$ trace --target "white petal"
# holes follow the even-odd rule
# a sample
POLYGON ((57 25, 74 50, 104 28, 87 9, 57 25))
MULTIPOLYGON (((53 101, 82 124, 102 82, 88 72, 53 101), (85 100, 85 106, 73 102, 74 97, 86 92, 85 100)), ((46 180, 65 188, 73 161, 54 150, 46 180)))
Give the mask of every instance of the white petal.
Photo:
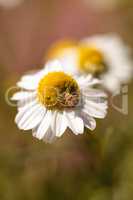
POLYGON ((54 134, 58 137, 61 137, 62 135, 65 131, 67 127, 67 123, 65 118, 62 112, 55 111, 53 117, 52 121, 52 125, 51 128, 52 126, 52 131, 56 133, 54 134))
POLYGON ((93 78, 92 81, 89 81, 91 82, 87 84, 90 86, 97 85, 97 84, 101 84, 101 80, 99 79, 93 78))
POLYGON ((34 134, 35 137, 41 140, 44 136, 48 130, 50 126, 52 118, 52 112, 51 111, 47 111, 41 123, 40 124, 36 129, 35 133, 34 134))
POLYGON ((93 117, 100 118, 105 118, 105 117, 107 113, 106 109, 107 109, 106 103, 104 106, 104 103, 100 105, 99 105, 96 103, 92 102, 88 102, 84 105, 83 109, 83 113, 84 112, 93 117))
POLYGON ((17 83, 17 86, 24 89, 29 90, 36 90, 38 86, 39 80, 37 80, 33 79, 35 80, 28 82, 30 81, 21 81, 17 83))
POLYGON ((31 129, 35 127, 39 124, 42 119, 44 115, 45 111, 41 105, 37 104, 33 105, 35 106, 30 106, 26 108, 28 109, 21 109, 18 113, 16 117, 15 121, 20 129, 27 130, 31 129))
POLYGON ((23 100, 32 99, 34 99, 32 98, 36 96, 36 92, 31 92, 22 91, 15 93, 11 98, 11 100, 16 100, 14 101, 23 100))
POLYGON ((92 107, 98 110, 106 110, 108 108, 108 104, 106 100, 104 100, 101 102, 100 98, 99 101, 98 98, 96 102, 94 98, 94 102, 93 99, 91 100, 92 99, 88 100, 90 99, 87 100, 86 98, 85 102, 85 106, 90 107, 92 107))
POLYGON ((107 98, 107 94, 104 92, 97 89, 92 88, 94 89, 88 88, 84 88, 82 91, 84 97, 87 98, 93 98, 91 99, 95 98, 104 97, 102 98, 107 98))
POLYGON ((76 117, 73 121, 75 128, 76 132, 80 134, 82 134, 84 131, 84 125, 83 121, 80 117, 76 117))
POLYGON ((38 84, 42 77, 46 74, 45 69, 41 70, 40 71, 33 74, 29 74, 22 76, 21 80, 16 84, 21 88, 28 90, 35 90, 38 86, 38 84))
POLYGON ((92 86, 97 84, 101 84, 101 80, 97 79, 92 77, 92 75, 87 75, 89 76, 82 76, 82 77, 77 79, 78 85, 79 83, 80 89, 81 89, 92 86))
POLYGON ((63 51, 62 55, 59 56, 60 61, 62 64, 63 68, 65 71, 66 72, 70 74, 78 75, 79 73, 77 65, 78 67, 78 55, 77 48, 68 48, 64 51, 63 51))
POLYGON ((37 79, 37 80, 42 78, 43 77, 45 73, 45 69, 43 69, 41 70, 36 72, 31 74, 32 73, 28 74, 27 74, 23 76, 22 75, 21 81, 26 81, 31 82, 34 80, 32 79, 37 79))
POLYGON ((62 68, 61 62, 58 61, 60 60, 54 60, 50 61, 46 64, 45 69, 47 72, 56 71, 63 71, 63 66, 62 68))
POLYGON ((120 89, 120 84, 121 84, 119 80, 115 77, 114 76, 107 74, 109 75, 106 75, 103 79, 103 87, 104 85, 106 89, 107 88, 109 91, 114 92, 120 89))
MULTIPOLYGON (((30 103, 26 103, 23 107, 23 104, 22 107, 18 107, 19 112, 18 113, 15 120, 16 124, 18 122, 17 119, 18 121, 20 116, 20 119, 23 113, 24 114, 24 112, 26 112, 29 108, 29 110, 33 108, 31 107, 37 106, 35 105, 39 105, 38 104, 37 100, 33 100, 35 101, 31 101, 30 103), (19 113, 21 112, 22 114, 20 115, 19 113)), ((18 106, 20 106, 22 105, 19 105, 19 101, 18 104, 18 106)))
POLYGON ((43 138, 43 141, 47 143, 51 143, 55 141, 56 140, 56 136, 55 135, 52 131, 51 128, 49 128, 43 138))
POLYGON ((74 117, 73 114, 74 113, 69 112, 65 112, 65 116, 67 121, 68 127, 72 130, 75 135, 82 134, 84 131, 84 125, 83 120, 79 117, 75 115, 74 117))
POLYGON ((84 112, 81 112, 81 116, 84 122, 85 126, 86 127, 91 130, 93 131, 96 127, 96 123, 95 119, 84 112))
POLYGON ((31 107, 37 104, 38 104, 38 102, 36 98, 32 98, 34 99, 28 100, 24 101, 26 100, 18 101, 18 109, 19 111, 22 110, 30 109, 28 108, 31 107))

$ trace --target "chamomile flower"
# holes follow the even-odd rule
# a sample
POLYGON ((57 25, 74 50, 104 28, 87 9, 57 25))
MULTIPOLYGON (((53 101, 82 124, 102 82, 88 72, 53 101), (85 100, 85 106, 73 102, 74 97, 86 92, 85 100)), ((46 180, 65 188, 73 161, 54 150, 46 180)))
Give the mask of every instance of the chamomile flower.
POLYGON ((73 74, 81 74, 79 73, 88 74, 92 74, 92 75, 97 77, 102 80, 102 83, 105 88, 112 92, 114 92, 119 89, 120 89, 121 84, 125 84, 126 83, 131 79, 132 75, 132 60, 131 62, 129 47, 125 46, 123 42, 118 36, 109 34, 110 35, 98 35, 83 39, 85 40, 80 41, 78 45, 70 45, 66 47, 62 45, 60 49, 60 45, 56 45, 55 47, 57 47, 50 50, 50 55, 48 52, 48 56, 60 59, 63 64, 65 68, 65 70, 67 70, 73 74), (69 67, 68 69, 68 66, 72 66, 71 68, 69 67), (53 55, 52 52, 54 52, 54 53, 53 55), (58 54, 56 52, 57 52, 58 50, 58 54))
POLYGON ((37 138, 46 142, 52 142, 56 138, 61 137, 68 127, 75 135, 84 133, 84 126, 91 130, 94 130, 96 126, 96 122, 94 118, 104 118, 106 114, 107 108, 106 94, 99 90, 91 87, 99 83, 99 79, 94 79, 91 75, 87 76, 75 77, 65 72, 59 62, 53 61, 48 63, 44 69, 34 74, 27 75, 23 76, 17 84, 23 91, 18 92, 13 95, 12 100, 18 101, 18 112, 15 121, 19 128, 23 130, 28 130, 32 129, 33 133, 33 136, 37 138))
POLYGON ((45 59, 46 61, 51 60, 57 59, 58 60, 61 62, 65 71, 72 74, 78 74, 77 66, 76 59, 77 61, 78 49, 77 47, 78 43, 77 42, 72 40, 69 40, 65 39, 67 40, 62 40, 57 42, 50 47, 45 56, 45 59))

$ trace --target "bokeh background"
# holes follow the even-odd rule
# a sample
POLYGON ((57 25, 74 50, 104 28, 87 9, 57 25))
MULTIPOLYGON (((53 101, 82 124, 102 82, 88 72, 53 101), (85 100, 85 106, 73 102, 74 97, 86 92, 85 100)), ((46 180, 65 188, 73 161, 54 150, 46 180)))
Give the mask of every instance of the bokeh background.
POLYGON ((45 53, 50 45, 59 39, 68 38, 77 39, 94 34, 101 33, 115 32, 119 34, 127 44, 133 48, 133 0, 33 0, 0 0, 0 200, 43 200, 41 199, 49 200, 107 200, 133 200, 133 194, 133 108, 132 104, 133 100, 133 83, 129 84, 128 92, 129 106, 129 111, 128 115, 121 114, 112 107, 110 107, 108 115, 105 120, 97 120, 97 129, 93 132, 87 132, 81 136, 75 136, 69 133, 66 134, 54 144, 46 144, 33 138, 30 131, 25 133, 22 131, 18 130, 14 122, 14 118, 16 113, 16 108, 9 106, 5 100, 5 93, 7 89, 14 85, 21 75, 27 71, 42 68, 45 53))

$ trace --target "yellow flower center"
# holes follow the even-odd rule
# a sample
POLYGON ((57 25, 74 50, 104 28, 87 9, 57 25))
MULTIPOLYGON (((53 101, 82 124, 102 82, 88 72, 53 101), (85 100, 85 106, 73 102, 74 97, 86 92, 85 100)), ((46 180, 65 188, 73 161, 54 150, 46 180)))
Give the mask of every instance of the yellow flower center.
POLYGON ((58 58, 65 54, 68 49, 75 48, 76 46, 76 42, 72 40, 63 40, 61 41, 60 41, 51 46, 51 47, 47 53, 46 58, 47 59, 51 59, 58 58))
POLYGON ((78 104, 79 100, 79 88, 77 83, 72 77, 68 75, 63 72, 50 72, 41 79, 38 88, 38 97, 39 101, 49 109, 57 109, 70 108, 74 107, 78 104))
POLYGON ((106 70, 106 64, 105 64, 103 55, 99 50, 95 48, 90 46, 91 47, 85 46, 80 46, 79 49, 79 68, 82 72, 83 71, 87 73, 90 73, 94 75, 98 75, 102 73, 106 70))

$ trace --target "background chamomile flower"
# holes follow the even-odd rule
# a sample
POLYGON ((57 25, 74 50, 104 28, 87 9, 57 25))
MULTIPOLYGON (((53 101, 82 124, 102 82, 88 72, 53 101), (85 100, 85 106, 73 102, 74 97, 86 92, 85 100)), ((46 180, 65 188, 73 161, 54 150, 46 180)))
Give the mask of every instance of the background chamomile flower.
POLYGON ((97 66, 101 67, 101 71, 99 72, 99 76, 102 81, 102 83, 109 91, 114 92, 120 89, 120 86, 129 82, 133 75, 133 67, 132 65, 133 63, 131 59, 131 49, 126 45, 124 43, 120 37, 118 35, 114 34, 107 34, 103 35, 98 35, 87 38, 81 41, 81 46, 84 45, 89 47, 93 46, 100 55, 99 57, 100 63, 98 60, 97 66))
POLYGON ((59 41, 58 41, 51 45, 47 51, 45 56, 44 57, 44 62, 50 60, 54 59, 58 59, 63 65, 64 70, 68 72, 68 73, 77 74, 77 65, 76 63, 78 50, 77 48, 78 42, 70 39, 64 39, 59 41))
POLYGON ((66 41, 62 41, 62 45, 61 47, 60 42, 51 48, 48 52, 48 53, 47 57, 51 56, 53 58, 58 58, 62 62, 65 69, 66 70, 73 74, 91 74, 95 77, 99 77, 102 81, 103 86, 108 90, 112 92, 114 92, 120 89, 121 84, 124 84, 129 82, 129 81, 132 77, 133 73, 131 55, 130 49, 128 48, 120 38, 120 37, 114 34, 106 34, 104 35, 98 35, 86 38, 82 40, 78 43, 72 46, 71 45, 65 46, 66 41), (67 66, 71 66, 71 68, 69 67, 67 66))
POLYGON ((19 128, 23 130, 28 130, 32 129, 34 137, 41 139, 47 142, 52 142, 56 137, 61 137, 68 127, 75 135, 84 134, 84 127, 85 127, 91 130, 94 130, 96 126, 96 122, 94 118, 105 118, 107 111, 107 107, 106 94, 103 92, 91 87, 101 82, 97 79, 93 79, 91 75, 78 77, 75 77, 66 73, 63 68, 58 61, 53 61, 48 63, 44 69, 33 75, 26 75, 22 77, 20 81, 17 85, 25 91, 16 92, 11 99, 18 101, 18 113, 16 117, 15 121, 19 128))

